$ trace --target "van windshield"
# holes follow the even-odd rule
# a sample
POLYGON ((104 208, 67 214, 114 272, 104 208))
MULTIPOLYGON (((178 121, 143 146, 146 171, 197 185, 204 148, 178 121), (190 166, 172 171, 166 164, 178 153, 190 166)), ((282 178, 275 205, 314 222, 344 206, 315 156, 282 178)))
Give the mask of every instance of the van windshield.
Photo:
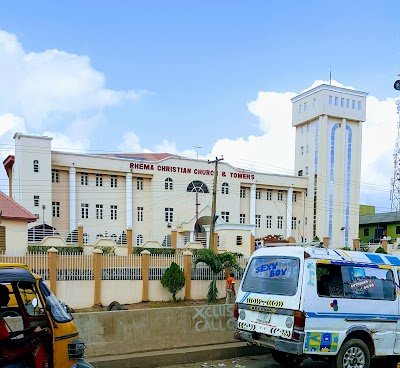
POLYGON ((40 288, 44 297, 46 302, 46 306, 49 310, 52 318, 55 322, 62 323, 69 322, 73 319, 71 315, 69 315, 61 304, 43 281, 40 281, 40 288))
POLYGON ((242 287, 243 291, 248 292, 253 292, 280 295, 293 295, 297 293, 300 263, 300 259, 292 257, 261 257, 253 258, 250 264, 244 279, 242 287))

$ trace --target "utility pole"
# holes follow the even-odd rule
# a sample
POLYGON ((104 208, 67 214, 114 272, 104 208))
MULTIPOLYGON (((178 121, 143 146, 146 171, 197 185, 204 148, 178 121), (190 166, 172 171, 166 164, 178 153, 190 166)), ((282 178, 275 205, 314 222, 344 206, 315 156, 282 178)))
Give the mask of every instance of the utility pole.
POLYGON ((217 157, 216 159, 212 161, 208 160, 208 163, 214 163, 215 165, 214 173, 213 186, 212 208, 211 212, 211 216, 209 245, 209 249, 213 251, 214 251, 214 239, 215 227, 215 223, 217 219, 216 212, 216 197, 217 189, 218 167, 218 162, 223 160, 223 158, 218 159, 217 157))

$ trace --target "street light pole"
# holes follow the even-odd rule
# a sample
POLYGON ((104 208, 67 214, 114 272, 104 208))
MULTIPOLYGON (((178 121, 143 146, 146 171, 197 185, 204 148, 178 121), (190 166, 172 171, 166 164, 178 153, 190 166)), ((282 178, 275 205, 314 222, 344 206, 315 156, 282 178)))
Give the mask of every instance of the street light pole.
POLYGON ((43 228, 42 233, 44 239, 45 233, 45 220, 44 215, 46 207, 43 203, 42 208, 43 212, 42 221, 43 221, 42 228, 43 228))
POLYGON ((208 163, 214 163, 215 165, 214 173, 213 190, 212 206, 211 215, 210 231, 209 240, 209 249, 215 252, 217 247, 213 245, 215 244, 214 243, 215 223, 217 218, 216 215, 216 195, 217 189, 218 167, 218 162, 223 160, 223 158, 220 159, 216 158, 216 159, 212 161, 208 160, 208 163))

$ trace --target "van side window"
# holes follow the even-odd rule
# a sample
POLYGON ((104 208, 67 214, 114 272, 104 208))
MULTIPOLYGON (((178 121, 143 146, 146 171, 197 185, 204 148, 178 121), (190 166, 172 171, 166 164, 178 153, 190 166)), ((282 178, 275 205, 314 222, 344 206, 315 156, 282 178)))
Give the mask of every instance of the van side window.
POLYGON ((317 264, 317 291, 320 296, 335 297, 343 297, 344 293, 342 273, 341 266, 337 265, 317 264))

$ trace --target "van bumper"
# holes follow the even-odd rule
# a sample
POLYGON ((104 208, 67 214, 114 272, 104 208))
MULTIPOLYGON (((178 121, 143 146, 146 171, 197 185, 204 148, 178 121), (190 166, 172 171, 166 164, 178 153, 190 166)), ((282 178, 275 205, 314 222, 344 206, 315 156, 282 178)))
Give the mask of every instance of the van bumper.
POLYGON ((280 351, 289 353, 303 355, 303 342, 304 337, 299 341, 295 341, 283 339, 274 336, 270 336, 236 329, 234 334, 234 338, 243 341, 247 342, 252 345, 262 346, 271 348, 280 351))

